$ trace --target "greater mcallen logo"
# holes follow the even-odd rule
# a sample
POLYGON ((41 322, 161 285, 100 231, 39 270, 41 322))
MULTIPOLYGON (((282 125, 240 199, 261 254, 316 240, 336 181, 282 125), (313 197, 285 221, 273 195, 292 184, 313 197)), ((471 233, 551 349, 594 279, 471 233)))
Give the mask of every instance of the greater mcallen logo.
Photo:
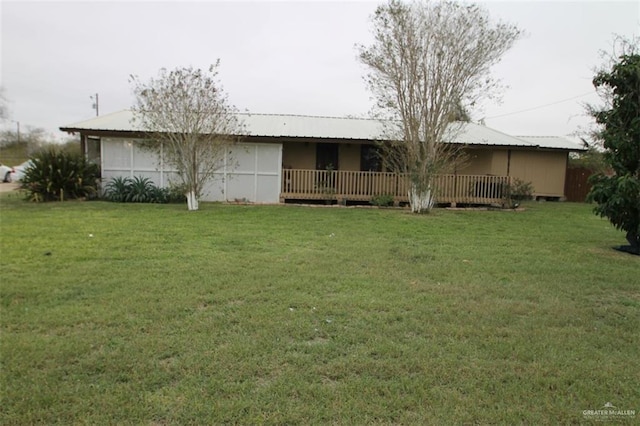
POLYGON ((629 419, 635 418, 636 414, 636 410, 625 410, 619 409, 610 402, 606 402, 604 406, 597 410, 583 410, 582 414, 584 418, 599 420, 629 419))

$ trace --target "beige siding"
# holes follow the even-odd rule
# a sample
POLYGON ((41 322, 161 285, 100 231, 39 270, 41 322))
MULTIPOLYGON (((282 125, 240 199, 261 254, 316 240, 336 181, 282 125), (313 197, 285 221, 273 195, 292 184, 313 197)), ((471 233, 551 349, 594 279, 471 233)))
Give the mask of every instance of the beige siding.
POLYGON ((354 144, 341 144, 339 148, 339 170, 350 171, 360 171, 360 145, 354 144))
POLYGON ((504 176, 508 175, 508 150, 504 149, 498 149, 493 151, 490 175, 500 176, 504 176))
POLYGON ((484 149, 469 149, 465 151, 467 155, 467 160, 465 165, 456 172, 459 174, 480 175, 491 174, 492 152, 484 149))
POLYGON ((316 145, 315 143, 301 142, 287 142, 283 144, 283 154, 282 165, 285 168, 300 169, 314 170, 316 165, 315 161, 316 145))
POLYGON ((503 176, 507 176, 508 152, 506 149, 496 149, 492 147, 490 148, 476 148, 467 150, 468 160, 466 166, 457 171, 460 174, 486 175, 503 176))
POLYGON ((567 152, 543 151, 512 151, 511 159, 510 176, 521 179, 526 182, 531 182, 534 188, 534 194, 538 196, 545 196, 564 197, 564 186, 566 170, 567 152))

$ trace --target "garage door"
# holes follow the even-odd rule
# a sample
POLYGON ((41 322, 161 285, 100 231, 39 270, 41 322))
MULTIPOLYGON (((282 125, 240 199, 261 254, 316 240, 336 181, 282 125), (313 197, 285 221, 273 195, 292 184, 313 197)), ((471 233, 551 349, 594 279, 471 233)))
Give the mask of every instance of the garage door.
MULTIPOLYGON (((278 203, 280 195, 282 144, 248 144, 242 143, 234 146, 225 158, 224 165, 204 188, 201 201, 242 201, 262 203, 278 203)), ((116 176, 142 176, 151 179, 156 185, 164 187, 173 181, 178 181, 175 171, 164 166, 156 155, 140 148, 134 139, 103 138, 101 146, 102 175, 105 181, 116 176)))

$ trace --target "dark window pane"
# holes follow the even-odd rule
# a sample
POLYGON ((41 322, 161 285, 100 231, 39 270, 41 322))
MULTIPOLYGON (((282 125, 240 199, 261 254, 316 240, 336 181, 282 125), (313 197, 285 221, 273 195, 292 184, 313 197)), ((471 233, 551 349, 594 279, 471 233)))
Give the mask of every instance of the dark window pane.
POLYGON ((361 159, 360 163, 361 167, 361 171, 371 171, 378 172, 382 171, 382 166, 378 148, 374 145, 361 145, 361 159))
POLYGON ((316 146, 316 170, 339 170, 338 155, 339 144, 324 143, 318 143, 316 146))

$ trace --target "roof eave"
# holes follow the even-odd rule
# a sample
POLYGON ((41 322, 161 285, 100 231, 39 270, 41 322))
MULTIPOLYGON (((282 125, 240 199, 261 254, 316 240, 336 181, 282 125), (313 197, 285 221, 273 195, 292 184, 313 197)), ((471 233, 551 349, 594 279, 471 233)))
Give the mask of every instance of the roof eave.
POLYGON ((135 137, 140 138, 145 136, 147 132, 140 131, 124 130, 102 129, 88 129, 84 128, 64 127, 60 127, 59 130, 69 133, 79 133, 83 135, 98 136, 120 136, 135 137))

